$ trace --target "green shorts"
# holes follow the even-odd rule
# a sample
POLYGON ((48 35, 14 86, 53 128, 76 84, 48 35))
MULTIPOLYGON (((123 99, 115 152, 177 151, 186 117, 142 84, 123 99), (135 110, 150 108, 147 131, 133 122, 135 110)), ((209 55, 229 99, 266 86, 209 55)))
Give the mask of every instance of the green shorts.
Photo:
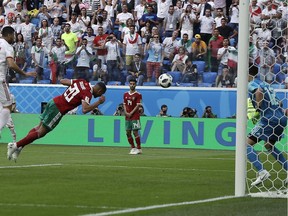
POLYGON ((43 112, 40 116, 40 118, 43 124, 47 129, 51 131, 52 130, 56 127, 62 118, 63 116, 59 111, 59 110, 55 104, 53 100, 52 100, 48 102, 43 112))
POLYGON ((131 131, 136 130, 140 130, 141 128, 140 120, 126 120, 125 123, 125 129, 128 130, 133 130, 131 131))

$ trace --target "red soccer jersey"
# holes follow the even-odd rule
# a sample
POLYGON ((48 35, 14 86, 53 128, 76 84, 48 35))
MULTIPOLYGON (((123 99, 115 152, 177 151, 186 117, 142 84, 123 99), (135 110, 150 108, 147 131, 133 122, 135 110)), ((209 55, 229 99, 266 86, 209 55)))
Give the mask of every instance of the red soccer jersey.
MULTIPOLYGON (((99 36, 101 35, 99 35, 95 37, 93 42, 96 47, 100 47, 104 44, 106 39, 108 36, 108 34, 104 34, 104 35, 99 36)), ((106 48, 104 49, 97 49, 97 55, 98 55, 102 56, 107 55, 108 52, 106 48)))
MULTIPOLYGON (((142 99, 142 94, 136 91, 132 93, 128 92, 125 92, 123 97, 124 101, 123 103, 125 107, 127 112, 129 113, 135 108, 137 104, 141 103, 142 99)), ((124 119, 128 120, 138 120, 140 119, 140 115, 138 111, 139 110, 136 110, 133 115, 128 119, 127 117, 124 119)))
POLYGON ((78 79, 80 80, 72 80, 72 85, 67 88, 63 94, 58 96, 53 99, 55 103, 61 114, 65 114, 69 111, 77 107, 82 104, 82 100, 86 101, 89 105, 92 97, 92 88, 89 82, 86 81, 82 79, 78 79))

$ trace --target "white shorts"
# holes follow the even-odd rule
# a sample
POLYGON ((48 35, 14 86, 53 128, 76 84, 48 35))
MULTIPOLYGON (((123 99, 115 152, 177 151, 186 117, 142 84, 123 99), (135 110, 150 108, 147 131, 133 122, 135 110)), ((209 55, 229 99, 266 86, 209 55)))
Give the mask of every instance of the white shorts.
POLYGON ((2 80, 0 82, 0 103, 1 103, 3 107, 10 106, 12 104, 12 100, 9 89, 6 82, 2 80))

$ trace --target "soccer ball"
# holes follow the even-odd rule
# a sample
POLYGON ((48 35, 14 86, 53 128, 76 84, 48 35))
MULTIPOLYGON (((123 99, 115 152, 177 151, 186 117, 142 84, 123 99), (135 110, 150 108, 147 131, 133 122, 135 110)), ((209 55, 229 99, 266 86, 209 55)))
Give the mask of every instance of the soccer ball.
POLYGON ((158 78, 158 82, 161 87, 166 88, 170 87, 172 83, 173 77, 169 74, 165 73, 159 76, 161 77, 158 78))

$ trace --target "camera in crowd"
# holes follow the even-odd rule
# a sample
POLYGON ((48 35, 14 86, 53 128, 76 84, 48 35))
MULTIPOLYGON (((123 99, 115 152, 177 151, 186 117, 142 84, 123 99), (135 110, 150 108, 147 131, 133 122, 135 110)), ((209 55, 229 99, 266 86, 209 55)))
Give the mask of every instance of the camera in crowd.
POLYGON ((206 107, 203 114, 202 118, 217 118, 217 115, 213 114, 212 109, 212 107, 210 106, 206 106, 206 107))
POLYGON ((117 106, 116 110, 113 115, 116 116, 124 116, 125 115, 124 111, 124 107, 123 103, 121 103, 117 106))
POLYGON ((91 111, 91 115, 103 115, 103 113, 97 108, 96 108, 91 111))
POLYGON ((197 112, 197 110, 193 108, 187 107, 185 107, 182 112, 181 116, 179 117, 192 118, 196 118, 198 117, 197 112))

